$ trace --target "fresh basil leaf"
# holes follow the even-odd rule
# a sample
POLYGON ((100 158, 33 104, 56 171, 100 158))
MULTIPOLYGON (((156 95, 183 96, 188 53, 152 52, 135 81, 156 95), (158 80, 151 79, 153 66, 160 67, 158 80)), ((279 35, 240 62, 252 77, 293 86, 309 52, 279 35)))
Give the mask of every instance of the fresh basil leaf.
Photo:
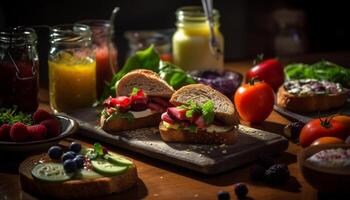
POLYGON ((125 119, 130 123, 134 121, 134 115, 133 117, 132 113, 128 112, 122 112, 116 111, 112 113, 107 119, 107 121, 114 119, 125 119))
POLYGON ((214 105, 213 101, 209 100, 207 102, 202 105, 202 114, 204 119, 206 123, 207 124, 211 124, 214 120, 214 105))
POLYGON ((131 96, 137 95, 137 94, 139 90, 139 89, 135 87, 133 87, 130 97, 131 96))
POLYGON ((102 156, 104 154, 103 150, 103 146, 99 143, 95 143, 94 146, 94 151, 98 156, 102 156))
POLYGON ((163 61, 160 61, 159 66, 159 73, 160 77, 164 80, 175 89, 178 89, 185 85, 196 83, 196 81, 189 76, 186 72, 179 67, 171 63, 163 61))
POLYGON ((193 117, 194 110, 187 110, 185 114, 186 116, 186 118, 189 118, 193 117))

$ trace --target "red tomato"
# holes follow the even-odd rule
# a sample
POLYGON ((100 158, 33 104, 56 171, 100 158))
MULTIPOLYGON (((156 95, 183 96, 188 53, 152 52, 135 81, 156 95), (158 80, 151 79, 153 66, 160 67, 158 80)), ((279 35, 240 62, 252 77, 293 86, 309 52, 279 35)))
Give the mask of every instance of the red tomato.
POLYGON ((347 127, 349 132, 348 132, 350 135, 350 116, 348 115, 337 115, 335 116, 331 119, 337 121, 341 123, 345 126, 347 127))
POLYGON ((249 70, 246 75, 246 80, 247 82, 253 78, 256 77, 260 80, 264 81, 272 87, 274 91, 277 91, 279 87, 283 84, 284 80, 284 73, 282 64, 276 59, 269 59, 260 63, 249 70))
POLYGON ((340 139, 345 140, 347 135, 347 128, 343 124, 331 119, 314 119, 309 122, 305 125, 301 131, 299 139, 300 144, 304 147, 306 147, 319 138, 324 137, 336 137, 340 139))
POLYGON ((236 92, 234 96, 234 100, 235 106, 241 118, 246 121, 256 123, 264 121, 270 114, 272 112, 275 99, 274 91, 272 89, 267 83, 261 82, 257 82, 252 84, 245 84, 239 87, 236 92))

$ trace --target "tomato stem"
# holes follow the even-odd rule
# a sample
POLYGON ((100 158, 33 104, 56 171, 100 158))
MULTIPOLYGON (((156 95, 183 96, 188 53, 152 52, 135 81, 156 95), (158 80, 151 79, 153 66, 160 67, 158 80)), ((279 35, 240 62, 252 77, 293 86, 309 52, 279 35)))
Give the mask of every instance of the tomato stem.
POLYGON ((264 54, 262 53, 260 54, 258 54, 254 60, 253 63, 254 66, 262 62, 264 57, 264 54))

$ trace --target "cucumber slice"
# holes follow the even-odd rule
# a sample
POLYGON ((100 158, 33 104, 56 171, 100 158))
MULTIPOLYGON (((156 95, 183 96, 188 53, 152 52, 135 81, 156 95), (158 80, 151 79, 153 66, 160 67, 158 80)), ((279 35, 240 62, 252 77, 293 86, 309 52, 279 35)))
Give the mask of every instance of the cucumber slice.
POLYGON ((41 163, 37 165, 32 169, 32 176, 40 180, 50 182, 61 182, 66 181, 71 179, 73 175, 72 173, 66 173, 64 169, 63 164, 57 163, 41 163))
POLYGON ((112 153, 109 152, 109 153, 105 155, 105 159, 109 161, 109 162, 113 164, 118 165, 128 166, 133 165, 133 162, 127 159, 122 157, 122 156, 112 153))
POLYGON ((75 174, 74 178, 79 179, 93 179, 105 177, 103 176, 102 175, 98 173, 93 170, 90 170, 82 169, 80 170, 75 174))
POLYGON ((99 160, 92 160, 91 162, 93 167, 95 171, 102 174, 111 175, 118 175, 123 173, 129 168, 126 166, 118 166, 111 163, 107 161, 102 159, 97 159, 99 160))

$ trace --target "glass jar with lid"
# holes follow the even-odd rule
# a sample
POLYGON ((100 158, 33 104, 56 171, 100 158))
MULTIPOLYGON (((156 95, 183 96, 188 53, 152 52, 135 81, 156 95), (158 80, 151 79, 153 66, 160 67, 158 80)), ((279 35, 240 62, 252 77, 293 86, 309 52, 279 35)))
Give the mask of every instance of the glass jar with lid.
MULTIPOLYGON (((210 33, 209 23, 205 15, 202 7, 198 6, 187 6, 179 8, 176 12, 177 20, 176 24, 177 30, 173 36, 173 57, 174 63, 178 65, 185 70, 207 70, 222 71, 224 62, 222 53, 218 58, 211 50, 209 44, 211 38, 210 33)), ((223 53, 224 39, 219 29, 219 12, 215 9, 213 10, 214 30, 215 35, 222 49, 221 50, 223 53)))
POLYGON ((114 30, 111 30, 112 26, 109 20, 84 20, 76 23, 79 24, 84 24, 89 26, 92 33, 92 45, 96 58, 96 78, 97 96, 102 95, 103 90, 106 83, 110 82, 118 68, 117 65, 117 48, 113 40, 114 38, 114 30))
POLYGON ((0 30, 0 107, 10 107, 17 106, 18 110, 26 112, 32 112, 36 110, 38 106, 39 66, 37 48, 36 50, 37 36, 33 29, 21 27, 16 28, 11 28, 3 30, 0 30))
POLYGON ((83 107, 90 106, 96 101, 96 65, 95 56, 92 47, 91 36, 91 32, 88 26, 80 24, 74 25, 60 25, 51 28, 50 35, 50 43, 51 47, 49 53, 48 63, 49 67, 49 82, 50 104, 52 109, 56 112, 68 111, 83 107))

